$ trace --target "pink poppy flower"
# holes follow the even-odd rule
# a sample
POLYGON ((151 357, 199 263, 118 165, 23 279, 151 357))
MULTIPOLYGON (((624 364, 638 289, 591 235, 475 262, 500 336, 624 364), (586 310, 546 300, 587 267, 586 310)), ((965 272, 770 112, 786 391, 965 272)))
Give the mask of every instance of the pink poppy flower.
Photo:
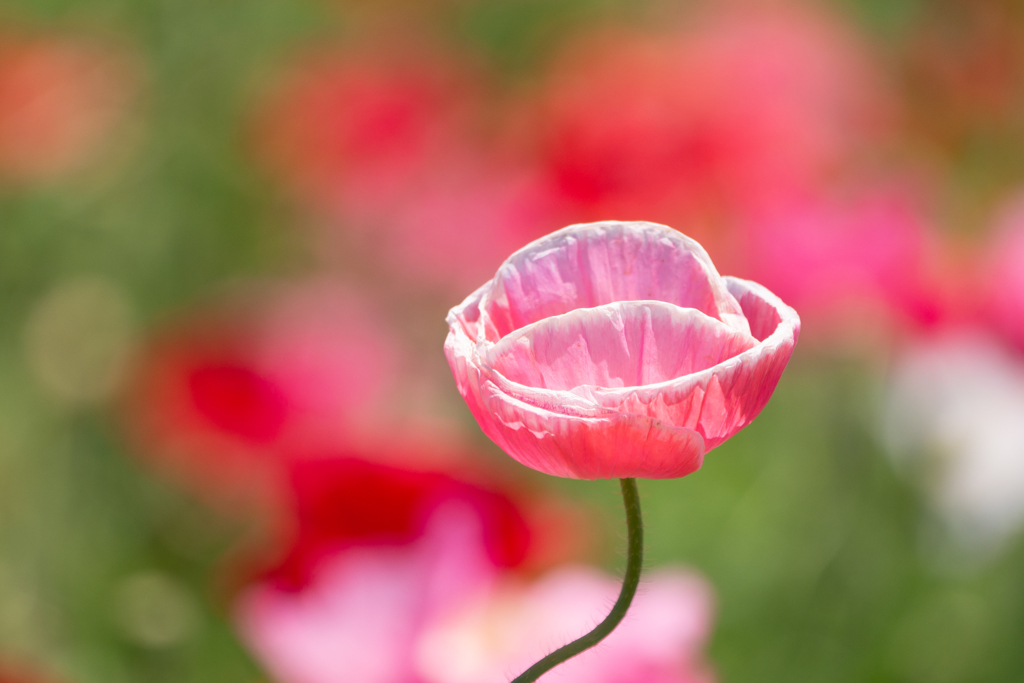
POLYGON ((136 87, 137 76, 133 64, 115 49, 75 39, 59 38, 21 39, 4 35, 0 43, 0 177, 20 181, 46 181, 76 169, 86 161, 123 116, 136 87))
POLYGON ((492 279, 449 312, 445 352, 460 391, 484 432, 518 462, 551 475, 588 479, 622 477, 670 478, 684 476, 700 468, 705 454, 751 422, 769 399, 794 349, 800 326, 798 314, 759 284, 719 275, 701 245, 670 228, 650 223, 607 222, 570 226, 534 242, 509 257, 492 279))

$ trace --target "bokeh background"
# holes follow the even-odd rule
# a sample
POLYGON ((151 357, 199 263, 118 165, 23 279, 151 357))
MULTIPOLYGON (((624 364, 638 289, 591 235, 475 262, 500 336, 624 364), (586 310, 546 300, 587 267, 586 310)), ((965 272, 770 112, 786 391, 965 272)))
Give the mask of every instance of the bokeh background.
POLYGON ((459 398, 442 355, 446 311, 487 279, 510 251, 566 223, 608 218, 662 221, 702 241, 723 273, 758 279, 802 313, 804 333, 773 400, 753 425, 708 456, 702 470, 682 480, 641 482, 651 571, 679 581, 669 622, 635 620, 638 642, 674 630, 667 652, 636 664, 638 646, 608 653, 628 673, 572 674, 587 681, 771 681, 1012 682, 1024 676, 1024 12, 1011 0, 622 1, 616 0, 4 0, 0 6, 0 681, 15 683, 215 682, 220 683, 482 683, 512 672, 518 634, 495 636, 501 647, 458 638, 483 624, 546 624, 580 608, 553 576, 588 585, 599 615, 621 563, 624 534, 617 483, 554 480, 513 464, 482 436, 459 398), (470 567, 486 608, 439 626, 421 615, 462 603, 461 591, 429 582, 470 567), (449 554, 462 518, 483 545, 474 559, 449 554))

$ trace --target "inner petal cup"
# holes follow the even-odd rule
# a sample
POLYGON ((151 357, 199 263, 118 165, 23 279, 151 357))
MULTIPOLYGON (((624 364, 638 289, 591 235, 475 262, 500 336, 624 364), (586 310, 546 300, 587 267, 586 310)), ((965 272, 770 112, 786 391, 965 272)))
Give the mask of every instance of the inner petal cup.
POLYGON ((693 308, 742 332, 749 332, 749 328, 738 303, 730 293, 707 254, 697 242, 667 227, 648 224, 608 222, 567 228, 530 245, 514 254, 501 266, 492 283, 484 289, 480 308, 485 318, 485 334, 492 342, 536 321, 582 308, 591 308, 615 302, 647 300, 662 301, 683 308, 693 308))
POLYGON ((591 308, 579 309, 526 326, 505 337, 486 352, 486 363, 510 381, 529 387, 556 390, 570 390, 583 386, 607 388, 635 387, 663 382, 709 368, 752 348, 757 343, 754 338, 696 310, 658 301, 622 301, 591 308))

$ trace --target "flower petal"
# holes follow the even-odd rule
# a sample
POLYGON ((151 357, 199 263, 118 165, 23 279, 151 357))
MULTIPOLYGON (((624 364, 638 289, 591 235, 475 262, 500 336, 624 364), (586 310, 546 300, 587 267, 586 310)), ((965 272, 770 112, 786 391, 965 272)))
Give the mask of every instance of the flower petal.
POLYGON ((740 307, 728 290, 704 249, 695 241, 668 227, 646 222, 609 222, 570 226, 531 243, 508 258, 482 296, 481 309, 487 320, 487 339, 495 341, 515 330, 542 319, 580 308, 589 308, 619 301, 656 300, 696 309, 741 331, 749 331, 740 307))
POLYGON ((601 407, 653 417, 678 427, 695 430, 705 439, 707 450, 715 448, 753 421, 770 398, 791 356, 798 337, 800 324, 797 313, 763 287, 752 282, 726 276, 728 287, 740 302, 750 322, 754 337, 762 340, 747 350, 710 368, 659 384, 620 389, 601 387, 587 388, 585 396, 601 407))
POLYGON ((505 337, 485 352, 486 363, 510 380, 531 387, 568 390, 585 385, 599 387, 632 387, 659 383, 704 370, 753 347, 757 342, 750 336, 696 310, 656 301, 633 302, 629 301, 576 310, 529 325, 505 337))
POLYGON ((524 465, 555 476, 584 479, 597 479, 627 477, 676 478, 692 473, 701 467, 705 450, 704 439, 694 430, 678 428, 656 418, 595 408, 590 415, 567 415, 523 402, 499 390, 493 383, 485 382, 481 387, 486 419, 481 425, 485 433, 507 453, 524 465))

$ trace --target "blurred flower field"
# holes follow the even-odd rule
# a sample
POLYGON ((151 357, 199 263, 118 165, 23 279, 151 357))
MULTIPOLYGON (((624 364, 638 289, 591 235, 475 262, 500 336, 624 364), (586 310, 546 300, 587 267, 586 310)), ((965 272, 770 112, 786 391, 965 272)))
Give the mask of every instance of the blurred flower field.
POLYGON ((761 281, 802 315, 802 339, 772 400, 752 426, 707 455, 702 469, 682 479, 639 481, 647 534, 646 577, 633 613, 606 646, 546 678, 599 683, 689 683, 758 681, 1014 682, 1024 677, 1024 101, 1024 11, 1008 0, 707 0, 693 3, 605 0, 320 0, 205 3, 188 0, 4 0, 0 23, 0 683, 487 683, 504 680, 608 610, 625 558, 618 484, 544 477, 511 461, 481 433, 459 396, 442 351, 446 312, 487 280, 510 252, 561 226, 602 219, 661 221, 701 241, 722 273, 761 281))

